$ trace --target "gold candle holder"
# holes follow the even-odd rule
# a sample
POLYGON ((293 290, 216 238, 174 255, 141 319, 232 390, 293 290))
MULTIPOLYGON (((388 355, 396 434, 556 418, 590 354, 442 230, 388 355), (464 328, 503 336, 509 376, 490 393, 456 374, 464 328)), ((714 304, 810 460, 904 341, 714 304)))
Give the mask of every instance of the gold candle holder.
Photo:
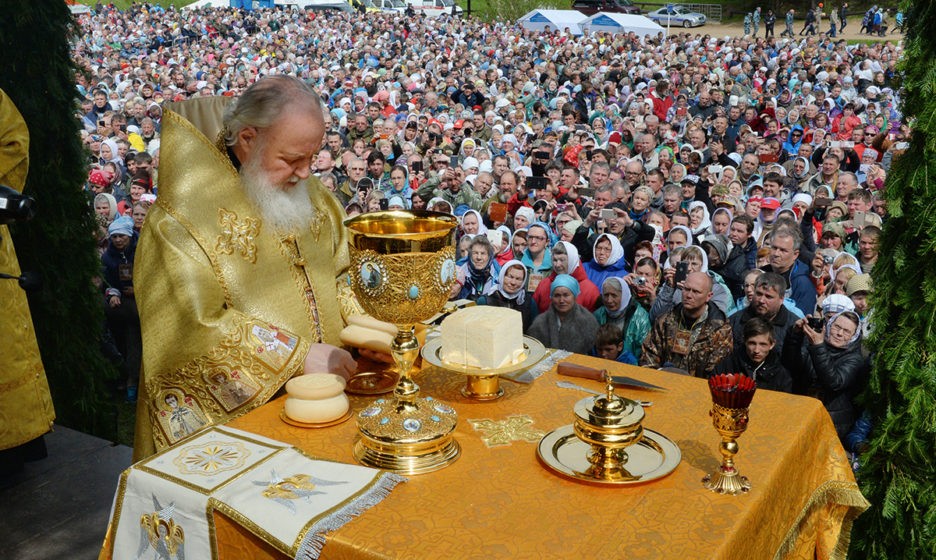
POLYGON ((719 449, 723 459, 717 471, 703 478, 703 483, 706 488, 715 492, 733 495, 748 492, 752 486, 747 478, 740 475, 734 464, 734 458, 739 448, 736 440, 747 428, 749 419, 748 410, 756 389, 756 384, 753 379, 742 374, 721 374, 710 377, 708 382, 713 402, 713 407, 710 412, 714 427, 722 437, 719 449))
POLYGON ((419 474, 443 468, 457 459, 461 450, 452 435, 458 417, 451 407, 432 398, 419 396, 419 387, 409 375, 419 352, 419 344, 414 333, 414 325, 435 315, 447 302, 456 274, 454 246, 454 232, 458 222, 453 216, 434 212, 386 211, 360 215, 345 222, 351 236, 351 287, 365 311, 373 317, 397 325, 398 332, 391 345, 391 353, 401 376, 391 398, 377 400, 358 414, 359 438, 354 447, 354 456, 362 464, 405 474, 419 474))
POLYGON ((738 452, 739 446, 736 440, 747 428, 749 418, 748 413, 749 408, 727 408, 714 403, 710 414, 715 428, 722 437, 719 450, 723 458, 721 465, 714 473, 707 475, 703 478, 703 483, 706 488, 718 493, 734 495, 750 491, 751 486, 749 480, 740 474, 734 463, 734 457, 738 452))

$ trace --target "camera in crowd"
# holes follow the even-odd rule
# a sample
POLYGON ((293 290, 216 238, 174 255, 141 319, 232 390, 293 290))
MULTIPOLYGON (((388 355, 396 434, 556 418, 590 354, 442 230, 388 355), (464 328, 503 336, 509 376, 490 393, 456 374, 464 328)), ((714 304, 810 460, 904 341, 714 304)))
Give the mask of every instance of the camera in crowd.
POLYGON ((821 331, 825 323, 825 319, 822 317, 813 317, 811 316, 806 318, 808 326, 812 329, 816 331, 821 331))
POLYGON ((18 222, 27 221, 33 218, 35 214, 34 205, 34 199, 18 192, 10 187, 4 185, 0 185, 0 225, 10 224, 14 222, 18 222))

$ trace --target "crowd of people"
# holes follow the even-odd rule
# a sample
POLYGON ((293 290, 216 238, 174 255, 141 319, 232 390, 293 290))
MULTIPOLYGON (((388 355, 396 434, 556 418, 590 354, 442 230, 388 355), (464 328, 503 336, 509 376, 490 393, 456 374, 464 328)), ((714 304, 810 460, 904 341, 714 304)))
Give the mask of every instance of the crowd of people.
POLYGON ((391 208, 441 211, 460 217, 458 280, 451 297, 521 310, 525 332, 552 347, 699 376, 741 371, 764 388, 816 396, 826 404, 840 437, 854 450, 863 439, 856 397, 867 378, 870 276, 887 212, 884 187, 891 162, 906 149, 911 131, 899 112, 899 43, 849 44, 825 32, 780 38, 772 36, 712 37, 702 33, 639 37, 633 34, 576 36, 563 29, 530 33, 511 23, 460 19, 412 19, 399 14, 217 9, 177 11, 136 3, 124 12, 105 7, 81 18, 73 50, 80 69, 82 136, 92 159, 87 185, 101 226, 102 286, 111 330, 124 357, 130 397, 139 365, 139 319, 135 315, 132 266, 137 235, 158 192, 160 125, 165 103, 206 96, 237 96, 248 86, 268 75, 294 74, 322 96, 327 132, 311 170, 351 216, 391 208))

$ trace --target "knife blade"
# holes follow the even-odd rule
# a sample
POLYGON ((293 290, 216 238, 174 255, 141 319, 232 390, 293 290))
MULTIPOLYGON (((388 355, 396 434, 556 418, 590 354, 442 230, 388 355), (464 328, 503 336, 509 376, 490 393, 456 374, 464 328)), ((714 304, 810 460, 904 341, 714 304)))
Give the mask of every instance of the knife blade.
MULTIPOLYGON (((568 362, 559 362, 557 366, 557 371, 559 375, 569 376, 595 380, 600 381, 604 381, 604 371, 597 369, 568 362)), ((621 386, 638 388, 656 390, 665 390, 665 388, 626 376, 611 376, 611 382, 616 386, 621 386)))

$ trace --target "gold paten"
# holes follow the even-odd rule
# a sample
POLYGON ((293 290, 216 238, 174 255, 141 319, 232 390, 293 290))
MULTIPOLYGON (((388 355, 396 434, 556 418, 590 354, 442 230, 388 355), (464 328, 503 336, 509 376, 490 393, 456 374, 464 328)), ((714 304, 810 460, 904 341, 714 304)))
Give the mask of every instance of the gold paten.
POLYGON ((280 411, 279 417, 285 423, 296 427, 316 429, 330 427, 341 424, 350 419, 352 413, 350 409, 343 415, 337 419, 325 422, 315 423, 308 423, 295 420, 287 416, 284 409, 280 411))
POLYGON ((681 452, 675 444, 663 435, 644 428, 641 423, 644 417, 643 407, 635 401, 617 396, 609 374, 605 372, 606 394, 581 399, 574 407, 574 423, 555 430, 542 439, 537 450, 540 458, 547 467, 560 474, 580 481, 616 485, 642 483, 665 476, 674 470, 681 460, 681 452))
POLYGON ((722 463, 714 473, 707 475, 703 478, 703 483, 706 488, 715 492, 733 495, 749 492, 751 485, 747 477, 741 475, 735 467, 733 458, 737 453, 739 449, 736 439, 746 430, 749 418, 748 414, 749 408, 727 408, 713 403, 713 407, 710 413, 715 429, 723 437, 719 449, 723 457, 722 463))
POLYGON ((504 391, 499 385, 499 376, 516 373, 531 367, 540 361, 546 354, 546 349, 542 343, 536 339, 528 336, 524 336, 524 350, 518 361, 506 366, 490 369, 472 367, 448 362, 443 360, 441 356, 441 336, 427 342, 421 352, 423 359, 433 365, 452 372, 467 375, 466 386, 461 389, 461 394, 467 398, 474 400, 483 401, 495 400, 503 395, 504 391))
POLYGON ((409 376, 413 364, 419 353, 419 344, 414 334, 414 324, 434 316, 446 303, 456 276, 454 233, 457 221, 452 215, 430 212, 404 211, 387 211, 359 215, 345 222, 350 234, 351 255, 350 280, 352 289, 361 305, 371 317, 397 325, 398 332, 390 348, 400 376, 392 398, 379 399, 358 414, 359 438, 354 447, 354 456, 362 464, 405 474, 421 474, 445 467, 457 459, 461 450, 452 435, 458 416, 451 407, 430 397, 419 397, 419 387, 409 376))

